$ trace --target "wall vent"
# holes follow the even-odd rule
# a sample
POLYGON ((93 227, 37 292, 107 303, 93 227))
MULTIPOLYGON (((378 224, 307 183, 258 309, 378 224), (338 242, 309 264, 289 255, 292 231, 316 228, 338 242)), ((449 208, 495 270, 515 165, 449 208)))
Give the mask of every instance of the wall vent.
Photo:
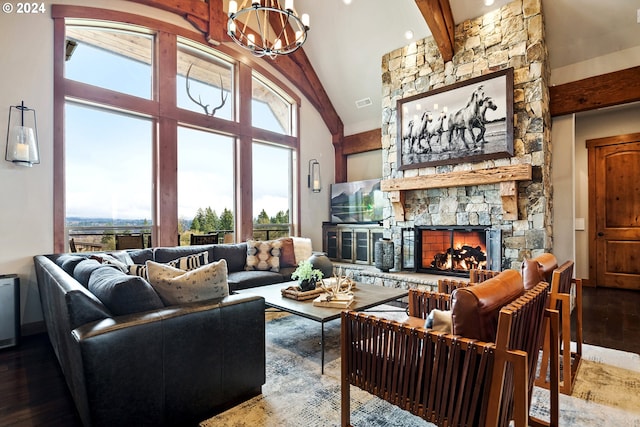
POLYGON ((356 101, 355 103, 358 109, 367 107, 373 104, 370 98, 368 97, 356 101))

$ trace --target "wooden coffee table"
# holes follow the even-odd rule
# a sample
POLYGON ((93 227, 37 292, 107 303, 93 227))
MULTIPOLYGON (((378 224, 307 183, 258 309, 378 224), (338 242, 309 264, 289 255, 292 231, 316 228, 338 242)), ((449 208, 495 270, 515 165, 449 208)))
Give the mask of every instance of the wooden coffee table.
POLYGON ((282 297, 281 290, 290 286, 297 286, 297 282, 293 281, 241 290, 237 290, 238 293, 245 293, 263 297, 267 307, 276 309, 306 318, 321 323, 321 372, 324 373, 324 323, 340 318, 341 312, 345 310, 362 311, 408 296, 408 291, 403 289, 385 287, 361 283, 357 283, 354 292, 355 299, 347 309, 342 308, 322 307, 314 306, 311 299, 303 301, 282 297))

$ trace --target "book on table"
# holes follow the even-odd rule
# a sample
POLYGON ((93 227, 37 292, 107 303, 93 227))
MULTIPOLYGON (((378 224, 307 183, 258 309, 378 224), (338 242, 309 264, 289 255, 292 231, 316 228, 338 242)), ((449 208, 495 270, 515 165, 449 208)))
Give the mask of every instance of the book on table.
POLYGON ((342 294, 332 295, 327 293, 323 293, 313 300, 313 305, 316 306, 326 307, 341 308, 348 308, 354 300, 354 295, 350 293, 348 294, 342 294))

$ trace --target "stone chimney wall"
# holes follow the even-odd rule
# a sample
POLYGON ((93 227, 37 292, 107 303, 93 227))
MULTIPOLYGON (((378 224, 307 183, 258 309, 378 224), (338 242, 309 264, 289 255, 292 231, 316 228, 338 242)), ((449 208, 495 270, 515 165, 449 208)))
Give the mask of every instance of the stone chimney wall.
POLYGON ((401 267, 402 230, 417 225, 458 225, 489 226, 502 229, 503 239, 503 268, 518 268, 523 258, 552 250, 552 211, 550 118, 548 89, 549 77, 548 55, 545 41, 541 0, 516 0, 493 12, 457 25, 455 31, 455 54, 452 61, 444 63, 432 36, 386 54, 382 59, 383 106, 382 129, 383 165, 383 179, 399 178, 526 163, 532 165, 533 177, 531 181, 518 182, 518 220, 503 220, 499 184, 407 191, 405 198, 405 221, 396 221, 390 203, 385 213, 385 233, 394 240, 396 251, 396 269, 401 267), (514 68, 514 156, 508 158, 398 171, 397 111, 396 104, 398 100, 507 68, 514 68))

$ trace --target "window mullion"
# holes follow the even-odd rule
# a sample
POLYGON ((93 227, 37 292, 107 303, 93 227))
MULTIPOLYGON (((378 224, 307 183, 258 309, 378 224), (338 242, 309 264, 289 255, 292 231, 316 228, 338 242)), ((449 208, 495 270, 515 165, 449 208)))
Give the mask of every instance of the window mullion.
POLYGON ((156 37, 154 57, 154 85, 153 89, 154 95, 158 101, 160 114, 154 148, 154 181, 155 185, 154 198, 155 213, 154 230, 154 246, 175 246, 178 233, 177 154, 177 121, 167 116, 168 112, 176 111, 176 81, 177 43, 175 35, 163 32, 159 32, 156 37))

